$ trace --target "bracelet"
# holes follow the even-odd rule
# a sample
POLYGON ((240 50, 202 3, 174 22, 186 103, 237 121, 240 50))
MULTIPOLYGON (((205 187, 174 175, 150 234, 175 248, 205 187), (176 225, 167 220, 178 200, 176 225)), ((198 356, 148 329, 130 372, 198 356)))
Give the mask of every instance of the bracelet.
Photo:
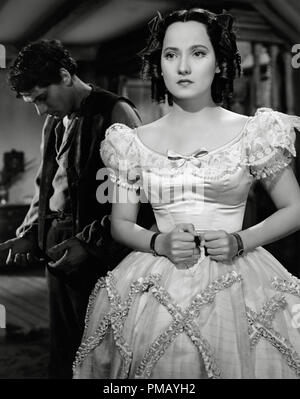
POLYGON ((150 248, 154 256, 158 256, 160 255, 156 252, 155 247, 155 243, 156 239, 160 233, 154 233, 151 238, 150 243, 150 248))
POLYGON ((237 233, 232 233, 232 235, 236 238, 237 242, 238 248, 236 256, 240 256, 243 255, 244 251, 244 247, 243 242, 239 234, 237 233))

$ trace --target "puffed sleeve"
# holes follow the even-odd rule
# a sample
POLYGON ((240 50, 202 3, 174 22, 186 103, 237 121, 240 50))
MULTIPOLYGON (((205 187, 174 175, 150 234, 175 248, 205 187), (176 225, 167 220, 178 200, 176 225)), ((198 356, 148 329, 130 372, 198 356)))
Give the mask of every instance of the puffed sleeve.
POLYGON ((273 176, 277 174, 290 164, 292 158, 296 156, 295 145, 296 131, 300 129, 300 118, 296 116, 292 116, 281 113, 268 108, 262 108, 257 110, 256 114, 251 119, 247 127, 246 143, 245 145, 246 153, 245 157, 246 163, 250 170, 250 172, 256 179, 262 179, 273 176))
POLYGON ((104 140, 102 141, 100 149, 100 154, 103 162, 108 169, 111 181, 120 186, 130 190, 139 191, 142 185, 141 180, 142 176, 139 159, 139 154, 135 139, 135 134, 132 129, 125 125, 120 123, 115 123, 107 129, 104 140))

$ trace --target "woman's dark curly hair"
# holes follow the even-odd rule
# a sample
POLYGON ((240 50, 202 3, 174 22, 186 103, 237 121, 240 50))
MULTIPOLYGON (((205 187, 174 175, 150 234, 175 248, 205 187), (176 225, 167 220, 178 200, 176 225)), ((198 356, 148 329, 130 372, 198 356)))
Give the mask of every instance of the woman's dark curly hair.
POLYGON ((8 74, 8 80, 11 88, 16 92, 19 98, 21 92, 27 92, 31 90, 36 86, 41 87, 46 87, 52 84, 57 84, 61 82, 60 68, 65 68, 72 75, 76 74, 77 67, 77 63, 70 55, 67 49, 64 48, 60 41, 56 40, 43 40, 29 44, 24 47, 19 53, 12 66, 10 66, 8 74))
POLYGON ((151 79, 152 85, 152 99, 158 102, 164 102, 167 93, 169 105, 173 104, 172 95, 168 92, 161 74, 161 54, 163 42, 167 28, 172 24, 176 22, 196 21, 205 24, 207 28, 207 32, 213 46, 217 63, 221 71, 215 74, 212 84, 211 90, 213 101, 216 103, 221 104, 231 96, 233 91, 233 81, 236 76, 240 76, 241 68, 241 60, 236 43, 236 36, 233 29, 233 18, 229 13, 216 14, 206 10, 198 8, 193 8, 188 10, 181 10, 175 11, 162 18, 159 13, 149 24, 151 34, 146 48, 140 54, 142 58, 142 67, 141 76, 145 79, 151 79))

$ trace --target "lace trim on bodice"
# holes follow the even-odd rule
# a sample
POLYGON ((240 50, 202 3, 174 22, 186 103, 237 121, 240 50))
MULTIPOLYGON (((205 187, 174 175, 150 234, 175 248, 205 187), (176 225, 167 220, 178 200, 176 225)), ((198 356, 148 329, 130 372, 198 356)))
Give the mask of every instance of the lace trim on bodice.
POLYGON ((146 165, 145 170, 153 173, 159 176, 168 178, 181 175, 187 172, 195 176, 199 176, 204 177, 206 181, 216 181, 236 172, 238 167, 242 167, 243 163, 242 149, 239 141, 224 149, 213 153, 204 154, 199 160, 197 164, 193 162, 193 158, 187 159, 183 162, 182 159, 175 160, 171 159, 164 155, 149 151, 143 151, 141 155, 141 161, 143 166, 146 165))
POLYGON ((141 187, 141 181, 135 177, 142 175, 141 170, 153 173, 159 176, 168 178, 183 174, 187 172, 195 176, 200 176, 207 181, 216 181, 235 173, 241 168, 247 168, 251 175, 258 179, 264 178, 276 174, 291 163, 292 157, 296 155, 294 146, 295 136, 294 127, 300 129, 300 118, 282 114, 266 108, 262 108, 257 111, 254 117, 250 117, 237 137, 221 147, 211 151, 199 149, 192 155, 188 156, 175 153, 171 151, 166 154, 159 153, 146 146, 138 137, 136 129, 132 130, 124 124, 115 123, 107 130, 106 137, 101 146, 101 155, 105 164, 113 169, 111 176, 112 180, 121 186, 135 190, 141 187), (127 167, 120 168, 120 164, 125 161, 127 167))

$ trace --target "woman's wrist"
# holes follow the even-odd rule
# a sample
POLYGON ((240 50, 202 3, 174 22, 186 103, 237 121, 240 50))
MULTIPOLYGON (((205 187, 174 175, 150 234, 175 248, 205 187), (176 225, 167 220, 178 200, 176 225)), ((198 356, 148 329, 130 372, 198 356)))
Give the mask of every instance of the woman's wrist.
POLYGON ((155 251, 155 255, 160 256, 164 256, 163 252, 163 248, 161 242, 163 238, 164 234, 162 233, 154 233, 156 234, 156 238, 154 239, 153 250, 155 251))
POLYGON ((243 241, 239 233, 235 232, 233 233, 231 233, 236 242, 236 252, 234 256, 242 256, 244 253, 244 246, 243 241))
POLYGON ((157 250, 157 245, 156 247, 157 240, 159 236, 162 233, 155 232, 152 236, 150 242, 150 249, 154 256, 159 256, 160 254, 157 250))

